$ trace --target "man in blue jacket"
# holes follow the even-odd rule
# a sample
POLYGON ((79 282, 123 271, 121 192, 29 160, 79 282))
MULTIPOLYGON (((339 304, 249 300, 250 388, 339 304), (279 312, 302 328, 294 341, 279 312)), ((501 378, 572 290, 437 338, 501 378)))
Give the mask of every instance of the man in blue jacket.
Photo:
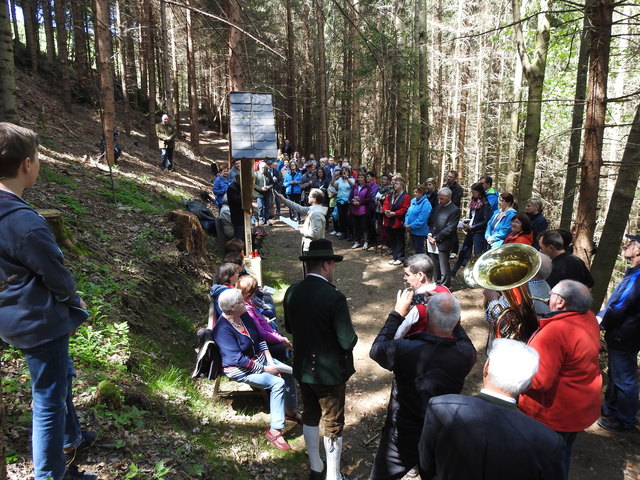
POLYGON ((601 329, 606 330, 605 339, 608 349, 608 384, 602 409, 603 415, 597 422, 600 427, 610 430, 621 431, 629 431, 636 428, 636 414, 639 407, 637 373, 637 359, 640 348, 640 235, 625 235, 629 241, 622 248, 624 258, 631 264, 622 281, 613 292, 602 315, 601 329))
POLYGON ((44 218, 37 214, 21 197, 25 189, 34 186, 40 169, 37 150, 39 137, 32 131, 9 123, 0 123, 0 337, 24 353, 31 374, 33 409, 32 448, 35 480, 94 480, 96 476, 79 472, 75 466, 66 468, 65 451, 71 454, 92 444, 96 437, 95 433, 81 431, 72 401, 71 386, 73 367, 68 356, 69 337, 87 318, 86 306, 76 292, 74 279, 63 263, 63 257, 44 218))

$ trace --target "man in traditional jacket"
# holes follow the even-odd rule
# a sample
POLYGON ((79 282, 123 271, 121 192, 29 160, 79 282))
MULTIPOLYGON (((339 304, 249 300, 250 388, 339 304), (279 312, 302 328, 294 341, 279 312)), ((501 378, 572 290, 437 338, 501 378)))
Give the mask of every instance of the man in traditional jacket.
POLYGON ((156 135, 158 139, 161 156, 161 160, 160 167, 163 172, 166 168, 169 172, 174 170, 173 163, 173 156, 175 145, 176 129, 170 122, 169 115, 163 114, 161 123, 156 124, 156 135))
POLYGON ((308 251, 298 258, 304 262, 309 273, 304 280, 289 287, 284 298, 284 318, 286 330, 293 334, 294 358, 293 373, 299 384, 305 408, 302 416, 304 437, 310 462, 310 480, 341 480, 347 478, 340 471, 344 418, 346 382, 355 372, 352 350, 357 342, 345 296, 332 285, 337 264, 344 257, 334 254, 331 242, 325 239, 311 241, 308 251), (320 455, 320 421, 323 425, 323 439, 326 456, 326 470, 320 455))

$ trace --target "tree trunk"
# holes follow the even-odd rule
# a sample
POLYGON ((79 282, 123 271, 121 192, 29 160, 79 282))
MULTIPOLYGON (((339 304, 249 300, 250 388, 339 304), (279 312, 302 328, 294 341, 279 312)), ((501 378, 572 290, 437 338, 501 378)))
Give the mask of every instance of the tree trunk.
POLYGON ((20 37, 16 13, 16 0, 10 0, 9 3, 10 8, 11 20, 13 26, 14 38, 14 50, 17 50, 17 48, 20 44, 20 37))
POLYGON ((316 95, 314 95, 312 79, 316 78, 311 59, 312 43, 313 36, 311 31, 312 21, 310 17, 312 12, 309 3, 305 2, 302 7, 302 16, 301 20, 303 33, 303 50, 304 56, 302 69, 304 73, 301 77, 303 82, 300 88, 302 95, 303 102, 302 119, 302 134, 300 139, 296 141, 296 148, 303 146, 308 150, 313 145, 314 139, 314 134, 315 114, 317 110, 314 106, 314 99, 316 99, 316 95))
POLYGON ((62 78, 63 101, 63 105, 66 112, 70 113, 72 108, 71 81, 68 53, 68 42, 66 24, 66 15, 65 0, 54 0, 57 45, 58 49, 57 59, 61 70, 62 78))
POLYGON ((328 136, 328 115, 327 92, 327 71, 324 36, 324 29, 325 21, 323 0, 316 0, 317 34, 317 46, 318 64, 315 70, 317 75, 318 85, 319 118, 319 145, 321 154, 328 153, 329 149, 328 136))
POLYGON ((52 18, 52 11, 51 0, 42 0, 42 8, 44 24, 45 35, 46 41, 46 51, 47 61, 51 66, 55 61, 55 42, 53 25, 52 18))
POLYGON ((287 37, 287 61, 286 65, 287 75, 287 100, 288 110, 286 134, 297 146, 299 141, 298 134, 298 119, 296 99, 296 75, 298 63, 296 61, 294 44, 295 38, 292 17, 292 9, 291 0, 285 0, 287 37))
POLYGON ((541 109, 547 57, 551 27, 550 22, 551 16, 549 10, 553 0, 541 0, 538 21, 534 57, 534 61, 530 62, 527 54, 522 30, 520 8, 520 0, 512 0, 514 19, 517 23, 514 27, 518 52, 521 58, 524 72, 528 85, 527 113, 525 126, 523 156, 523 160, 518 191, 518 201, 520 209, 524 209, 526 202, 531 196, 533 189, 533 185, 541 127, 541 109))
POLYGON ((406 47, 405 37, 406 33, 406 27, 404 19, 405 11, 404 0, 395 0, 393 8, 394 16, 394 23, 397 49, 401 53, 396 56, 393 66, 394 86, 396 90, 397 99, 395 123, 395 153, 396 171, 406 178, 407 170, 407 142, 408 120, 408 87, 407 82, 403 81, 406 77, 406 68, 402 61, 404 51, 406 47))
POLYGON ((611 207, 608 212, 599 244, 592 266, 592 273, 595 280, 595 284, 592 293, 594 301, 593 310, 598 311, 605 297, 616 260, 620 251, 620 244, 628 222, 640 175, 640 103, 636 111, 620 166, 613 194, 610 200, 611 207))
POLYGON ((360 24, 361 16, 361 0, 356 0, 352 2, 353 14, 352 22, 350 22, 350 37, 352 40, 352 57, 351 64, 352 71, 351 82, 351 116, 350 120, 351 128, 350 136, 351 140, 350 157, 361 164, 363 160, 362 155, 361 134, 360 89, 360 71, 361 61, 360 40, 357 33, 360 24))
MULTIPOLYGON (((190 118, 190 141, 194 153, 199 154, 199 135, 198 112, 197 83, 196 74, 195 55, 193 43, 193 36, 191 11, 187 8, 186 13, 187 58, 188 86, 188 91, 190 118)), ((235 4, 237 0, 231 0, 230 3, 235 4)), ((233 26, 231 30, 236 30, 233 26)))
POLYGON ((36 74, 38 71, 38 54, 39 50, 38 33, 38 24, 36 18, 36 11, 35 0, 23 0, 22 5, 27 49, 29 54, 32 73, 36 74))
POLYGON ((136 49, 134 43, 133 33, 135 26, 132 20, 132 8, 128 1, 123 1, 120 4, 121 9, 120 11, 125 31, 125 36, 121 39, 123 51, 126 59, 124 62, 125 72, 126 87, 128 91, 128 96, 130 104, 137 108, 140 104, 140 90, 138 84, 138 79, 136 65, 136 49))
POLYGON ((586 0, 583 28, 581 35, 576 77, 575 98, 573 107, 570 142, 565 179, 564 191, 560 224, 561 229, 570 230, 573 213, 577 174, 579 165, 580 147, 585 106, 587 78, 589 54, 590 34, 589 17, 586 10, 592 8, 594 0, 586 0))
POLYGON ((148 119, 147 123, 148 135, 148 144, 150 148, 157 149, 157 140, 155 132, 156 116, 156 82, 154 52, 154 44, 152 30, 153 20, 151 0, 142 0, 142 20, 141 25, 143 34, 142 39, 144 47, 144 64, 146 65, 147 75, 148 109, 148 119))
MULTIPOLYGON (((241 48, 242 34, 240 30, 230 26, 229 33, 229 92, 244 90, 245 80, 245 75, 244 66, 241 60, 241 48)), ((240 14, 240 6, 238 0, 229 0, 228 8, 229 6, 228 18, 231 24, 240 26, 241 19, 240 14)))
POLYGON ((170 78, 171 66, 169 51, 169 44, 167 30, 167 15, 166 13, 167 5, 165 0, 161 0, 160 4, 161 22, 161 30, 162 34, 161 39, 162 47, 161 51, 162 59, 162 74, 164 90, 164 97, 167 111, 171 117, 175 116, 175 109, 174 109, 170 78))
POLYGON ((428 80, 429 76, 428 53, 428 47, 427 43, 428 37, 427 27, 428 23, 428 13, 427 2, 424 0, 420 0, 416 3, 419 9, 418 16, 418 31, 417 35, 418 47, 418 85, 419 119, 419 142, 418 149, 417 168, 419 173, 418 180, 422 183, 429 177, 429 173, 431 169, 429 163, 429 143, 430 139, 429 112, 429 91, 428 80))
POLYGON ((589 266, 593 252, 593 240, 596 226, 600 172, 602 165, 602 149, 606 116, 607 88, 613 7, 612 0, 596 0, 594 5, 587 12, 592 29, 589 56, 589 68, 588 91, 586 110, 584 149, 583 153, 578 206, 576 217, 576 223, 578 228, 574 245, 576 254, 589 266))
MULTIPOLYGON (((16 100, 15 70, 13 52, 13 43, 9 16, 8 5, 5 0, 0 3, 0 70, 2 73, 0 76, 0 121, 15 123, 18 121, 18 114, 16 100)), ((1 430, 0 435, 4 435, 1 430)), ((2 456, 2 461, 4 461, 4 456, 2 456)))
MULTIPOLYGON (((174 96, 174 100, 173 103, 175 107, 176 115, 175 128, 178 133, 180 130, 180 124, 179 120, 180 112, 180 105, 179 88, 178 71, 175 36, 175 15, 173 10, 170 10, 171 38, 172 66, 172 92, 174 96)), ((220 123, 222 124, 222 119, 220 123)))
POLYGON ((122 118, 126 134, 130 136, 131 128, 129 95, 127 81, 127 66, 126 43, 127 32, 126 25, 122 22, 126 22, 121 13, 123 0, 118 0, 114 3, 116 18, 116 23, 118 35, 118 56, 120 61, 119 66, 120 81, 123 99, 122 118))
POLYGON ((115 163, 114 148, 115 109, 114 94, 114 78, 112 60, 113 51, 111 43, 110 17, 108 0, 94 0, 95 27, 96 47, 100 87, 100 96, 103 113, 103 134, 106 141, 105 150, 105 156, 110 167, 115 163))
POLYGON ((507 168, 506 177, 504 185, 504 192, 515 193, 517 184, 519 180, 520 138, 520 119, 521 105, 523 94, 522 82, 523 74, 522 63, 519 55, 516 54, 515 68, 513 90, 513 96, 510 113, 510 137, 507 162, 507 168))
POLYGON ((74 59, 73 63, 76 79, 78 79, 82 85, 86 84, 89 69, 88 62, 86 23, 86 16, 84 0, 71 0, 72 12, 74 59))

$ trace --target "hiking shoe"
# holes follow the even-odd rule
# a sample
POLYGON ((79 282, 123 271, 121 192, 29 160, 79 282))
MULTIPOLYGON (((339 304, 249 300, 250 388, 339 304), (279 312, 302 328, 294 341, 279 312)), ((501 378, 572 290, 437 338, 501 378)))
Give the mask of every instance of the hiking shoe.
POLYGON ((79 471, 78 467, 72 464, 67 470, 65 474, 62 478, 62 480, 97 480, 98 477, 95 475, 86 473, 79 471))
POLYGON ((365 242, 362 247, 362 249, 366 251, 367 250, 369 249, 369 244, 366 242, 365 242))
POLYGON ((602 428, 606 430, 612 431, 623 432, 628 432, 633 430, 633 428, 629 429, 624 427, 624 425, 616 418, 612 416, 608 417, 603 416, 597 420, 597 424, 602 428))
POLYGON ((67 463, 72 462, 75 456, 79 453, 88 449, 93 446, 97 439, 97 433, 93 431, 84 430, 80 433, 82 433, 82 439, 79 445, 73 448, 63 449, 66 456, 67 463))

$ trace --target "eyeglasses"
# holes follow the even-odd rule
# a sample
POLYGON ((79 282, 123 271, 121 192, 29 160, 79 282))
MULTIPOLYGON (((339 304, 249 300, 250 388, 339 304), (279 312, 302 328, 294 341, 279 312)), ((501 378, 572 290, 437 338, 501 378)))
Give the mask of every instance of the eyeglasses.
POLYGON ((564 300, 564 297, 558 293, 553 291, 550 291, 550 296, 553 295, 555 295, 560 298, 564 300))

